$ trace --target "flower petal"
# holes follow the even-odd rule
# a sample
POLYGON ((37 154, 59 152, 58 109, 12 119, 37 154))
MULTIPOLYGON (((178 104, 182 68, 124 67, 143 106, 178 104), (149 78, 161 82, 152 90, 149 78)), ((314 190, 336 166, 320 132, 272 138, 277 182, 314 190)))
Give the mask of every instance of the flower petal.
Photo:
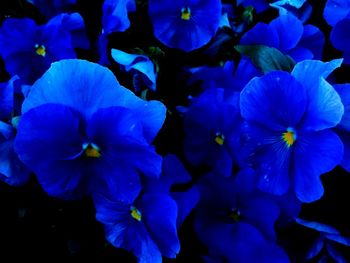
POLYGON ((339 137, 333 132, 329 130, 325 130, 323 131, 315 132, 308 134, 300 134, 299 139, 296 145, 294 153, 294 172, 295 182, 294 189, 299 200, 303 202, 311 202, 317 200, 322 197, 324 190, 320 179, 320 175, 331 170, 340 163, 343 157, 343 145, 339 137))
POLYGON ((259 78, 253 78, 245 87, 241 93, 240 102, 241 113, 244 119, 256 122, 271 130, 285 130, 289 127, 295 127, 301 119, 306 109, 306 93, 304 87, 297 82, 293 76, 285 72, 279 71, 273 71, 259 78))

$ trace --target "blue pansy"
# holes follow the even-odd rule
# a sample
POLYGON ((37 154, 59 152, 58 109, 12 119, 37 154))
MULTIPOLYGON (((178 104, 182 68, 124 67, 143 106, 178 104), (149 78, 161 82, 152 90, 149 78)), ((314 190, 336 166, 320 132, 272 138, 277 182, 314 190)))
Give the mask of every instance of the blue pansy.
POLYGON ((17 113, 15 97, 15 92, 18 88, 16 87, 18 79, 16 75, 12 79, 5 83, 0 83, 0 179, 10 185, 21 185, 27 182, 30 176, 30 172, 23 164, 18 158, 17 154, 15 153, 13 145, 14 139, 16 135, 16 125, 17 117, 15 117, 17 113))
POLYGON ((255 186, 252 179, 252 174, 243 171, 234 177, 225 178, 214 174, 210 174, 200 179, 198 185, 201 195, 201 201, 196 209, 195 220, 195 229, 197 234, 201 240, 208 248, 210 257, 221 259, 221 262, 289 262, 287 257, 283 250, 274 243, 275 237, 274 224, 278 217, 280 212, 279 206, 272 196, 260 192, 255 186))
POLYGON ((196 188, 183 192, 170 192, 170 188, 174 185, 188 182, 191 178, 184 168, 180 161, 173 155, 169 155, 164 158, 162 169, 162 174, 159 179, 150 179, 145 185, 141 194, 133 200, 127 201, 120 200, 119 196, 115 192, 115 186, 111 184, 106 185, 107 189, 101 189, 93 195, 96 209, 96 217, 104 226, 107 240, 113 245, 119 248, 123 248, 134 253, 139 262, 151 263, 156 262, 162 262, 162 256, 170 258, 175 258, 180 249, 180 244, 177 235, 177 229, 197 202, 199 197, 196 188))
POLYGON ((324 37, 322 32, 316 27, 312 25, 306 25, 304 26, 300 20, 291 14, 287 14, 278 17, 270 22, 270 24, 258 23, 257 25, 242 36, 240 43, 246 45, 251 45, 255 44, 264 45, 276 48, 282 52, 291 56, 294 60, 299 61, 307 59, 321 59, 324 42, 324 37))
POLYGON ((280 71, 274 71, 262 77, 252 79, 242 91, 240 99, 241 116, 246 120, 244 127, 244 137, 247 143, 242 148, 249 156, 249 161, 260 175, 259 187, 265 191, 280 195, 285 193, 292 188, 298 199, 304 202, 311 202, 320 198, 323 194, 323 187, 320 179, 320 175, 333 169, 343 158, 343 144, 337 135, 329 129, 336 126, 341 120, 344 110, 340 97, 334 89, 325 79, 334 69, 340 66, 342 60, 336 60, 326 63, 319 61, 310 61, 306 60, 297 64, 291 74, 280 71))
POLYGON ((349 31, 350 21, 350 15, 349 17, 338 22, 334 27, 331 32, 330 37, 332 43, 335 48, 341 51, 343 51, 344 63, 349 64, 350 64, 350 47, 349 49, 350 41, 350 35, 349 31))
POLYGON ((242 58, 235 69, 234 63, 230 61, 226 62, 223 66, 213 67, 204 66, 197 68, 191 69, 191 75, 189 79, 190 84, 200 81, 201 87, 206 90, 212 88, 222 88, 228 91, 237 92, 241 91, 243 88, 253 77, 262 75, 261 73, 247 58, 242 58))
POLYGON ((344 106, 344 114, 341 121, 337 127, 336 126, 336 131, 339 136, 341 139, 344 145, 344 154, 343 159, 341 163, 341 166, 348 171, 350 171, 350 142, 349 138, 350 126, 350 84, 335 84, 334 87, 338 93, 341 98, 342 102, 344 106))
POLYGON ((26 0, 29 2, 35 5, 46 18, 50 18, 61 13, 66 12, 71 10, 72 6, 76 4, 77 0, 26 0))
POLYGON ((34 84, 22 107, 23 114, 19 126, 15 146, 21 160, 36 173, 39 181, 49 195, 67 198, 77 198, 115 180, 116 192, 121 196, 122 200, 128 200, 134 198, 140 190, 140 174, 151 177, 158 177, 161 169, 161 158, 150 144, 163 124, 165 116, 165 107, 160 102, 154 101, 147 102, 138 98, 130 91, 119 85, 112 72, 102 66, 82 60, 64 60, 52 64, 51 68, 34 84))
POLYGON ((296 222, 299 224, 312 230, 319 232, 319 237, 317 238, 308 252, 305 259, 310 260, 322 254, 323 247, 328 254, 322 256, 322 262, 328 262, 327 259, 330 258, 334 259, 337 263, 344 263, 348 262, 345 257, 337 248, 338 244, 350 247, 350 238, 344 237, 341 234, 338 230, 332 227, 318 222, 314 222, 301 219, 297 217, 296 222))
POLYGON ((104 34, 109 34, 115 32, 122 32, 126 30, 130 27, 130 22, 128 16, 128 12, 136 12, 136 5, 135 0, 117 0, 119 1, 111 0, 105 0, 103 4, 102 26, 104 34))
POLYGON ((129 12, 136 12, 136 4, 135 0, 117 0, 119 1, 111 0, 105 0, 103 4, 102 11, 102 32, 99 37, 98 42, 98 46, 100 58, 99 63, 105 65, 110 64, 108 53, 109 53, 108 48, 108 35, 115 32, 123 32, 130 27, 130 21, 128 15, 129 12))
POLYGON ((208 43, 215 34, 219 27, 221 18, 221 0, 180 0, 176 1, 168 0, 150 0, 148 12, 154 27, 154 34, 157 39, 164 44, 172 48, 177 48, 186 51, 191 51, 199 48, 208 43))
POLYGON ((193 98, 191 105, 184 111, 184 128, 186 136, 183 144, 185 156, 190 163, 195 166, 202 165, 206 165, 215 170, 219 173, 225 176, 230 176, 234 162, 234 149, 237 145, 240 123, 237 92, 232 94, 226 95, 225 90, 221 88, 213 88, 207 90, 197 98, 193 98))
POLYGON ((129 72, 133 74, 133 82, 135 90, 138 91, 143 87, 146 87, 152 90, 156 90, 156 72, 155 67, 153 63, 147 56, 143 55, 130 54, 117 49, 112 49, 112 58, 125 69, 125 71, 129 72))
POLYGON ((350 36, 348 29, 350 25, 350 2, 347 0, 327 0, 324 11, 324 17, 329 25, 333 26, 330 36, 331 41, 334 47, 339 50, 344 52, 343 56, 344 58, 344 63, 349 64, 350 62, 350 48, 349 50, 350 36))
MULTIPOLYGON (((52 62, 67 58, 76 58, 74 47, 80 47, 74 44, 83 43, 74 37, 76 32, 79 32, 83 24, 82 18, 77 14, 71 15, 61 15, 52 19, 45 25, 38 25, 32 20, 28 18, 10 18, 5 20, 0 29, 0 54, 5 62, 6 69, 12 75, 17 75, 25 82, 32 83, 46 71, 52 62)), ((86 40, 84 45, 86 48, 86 40)))
POLYGON ((350 16, 350 2, 347 0, 327 0, 324 10, 324 14, 323 14, 325 19, 329 25, 333 26, 340 21, 350 16))

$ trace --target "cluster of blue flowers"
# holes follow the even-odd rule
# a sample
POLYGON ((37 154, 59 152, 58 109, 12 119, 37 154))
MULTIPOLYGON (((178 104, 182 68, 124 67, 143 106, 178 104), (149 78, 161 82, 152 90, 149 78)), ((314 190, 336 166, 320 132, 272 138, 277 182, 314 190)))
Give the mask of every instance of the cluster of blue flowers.
POLYGON ((337 81, 335 71, 349 71, 350 55, 350 0, 322 0, 322 18, 327 30, 314 23, 315 5, 305 0, 258 1, 182 0, 105 0, 102 5, 98 31, 94 32, 87 25, 88 17, 80 13, 76 0, 27 0, 41 17, 5 17, 0 27, 0 53, 8 81, 0 83, 0 180, 12 186, 23 186, 31 179, 39 183, 48 196, 69 201, 89 197, 94 206, 97 220, 103 226, 106 240, 113 246, 130 251, 140 263, 161 263, 163 258, 176 258, 182 250, 182 240, 186 238, 185 226, 190 229, 203 249, 194 253, 205 262, 298 262, 315 259, 325 262, 330 258, 338 262, 345 262, 350 239, 343 231, 325 222, 303 217, 301 210, 324 198, 327 188, 322 181, 323 175, 333 171, 338 165, 350 173, 350 84, 337 81), (313 231, 319 235, 303 254, 297 255, 282 232, 292 225, 301 231, 313 231), (140 40, 132 41, 139 34, 140 40))

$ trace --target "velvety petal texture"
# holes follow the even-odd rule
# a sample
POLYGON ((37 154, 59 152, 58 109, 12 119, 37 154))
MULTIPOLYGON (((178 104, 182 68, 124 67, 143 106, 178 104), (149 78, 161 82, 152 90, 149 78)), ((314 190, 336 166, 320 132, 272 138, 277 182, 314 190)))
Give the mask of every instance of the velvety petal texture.
POLYGON ((154 32, 155 37, 161 42, 167 46, 184 50, 188 52, 201 47, 208 43, 215 34, 219 27, 221 16, 221 1, 217 0, 208 0, 190 1, 180 0, 175 2, 170 0, 151 0, 149 3, 148 13, 153 24, 154 32))
POLYGON ((23 113, 18 130, 15 147, 20 159, 34 171, 43 187, 50 195, 65 198, 78 198, 92 192, 100 192, 99 188, 109 185, 114 185, 120 200, 129 201, 135 199, 141 189, 140 175, 156 178, 160 175, 162 159, 155 151, 154 147, 149 144, 161 126, 159 119, 163 122, 165 117, 164 106, 158 102, 145 102, 138 98, 132 93, 119 85, 112 73, 105 68, 90 62, 79 60, 66 60, 55 63, 33 87, 23 106, 23 113))
POLYGON ((262 77, 252 79, 241 92, 240 103, 241 114, 246 121, 243 130, 245 141, 243 145, 243 152, 247 150, 247 162, 260 174, 259 186, 262 190, 279 195, 287 193, 288 189, 292 186, 297 198, 303 202, 311 202, 319 199, 324 195, 320 175, 331 170, 340 163, 343 157, 343 144, 335 133, 327 129, 333 127, 340 122, 344 111, 343 105, 339 96, 335 90, 325 79, 342 61, 338 60, 325 63, 318 61, 303 61, 296 65, 292 74, 277 71, 269 73, 262 77))

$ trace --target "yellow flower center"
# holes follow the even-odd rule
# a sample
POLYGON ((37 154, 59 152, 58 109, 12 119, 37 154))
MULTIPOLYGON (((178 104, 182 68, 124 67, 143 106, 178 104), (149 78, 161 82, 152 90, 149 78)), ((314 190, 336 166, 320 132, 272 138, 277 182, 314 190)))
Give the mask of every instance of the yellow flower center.
POLYGON ((131 217, 138 221, 141 221, 142 220, 142 216, 141 212, 135 207, 133 206, 132 205, 130 209, 131 213, 131 217))
POLYGON ((296 139, 296 134, 294 130, 295 129, 289 128, 288 128, 286 132, 283 133, 282 138, 288 147, 291 147, 294 143, 296 139))
POLYGON ((239 210, 237 209, 232 209, 228 214, 229 219, 233 219, 233 220, 235 223, 239 222, 241 215, 239 210))
POLYGON ((92 143, 85 143, 83 146, 85 156, 91 158, 99 158, 101 155, 100 150, 98 146, 92 143))
POLYGON ((40 45, 36 44, 35 47, 37 56, 38 55, 44 57, 46 56, 46 49, 44 45, 40 45))
POLYGON ((216 133, 215 140, 216 143, 221 146, 222 145, 224 144, 225 140, 225 136, 221 133, 217 132, 219 133, 216 133))
POLYGON ((184 8, 182 8, 181 11, 181 19, 186 20, 186 21, 190 20, 191 16, 191 13, 190 8, 186 7, 184 8))

